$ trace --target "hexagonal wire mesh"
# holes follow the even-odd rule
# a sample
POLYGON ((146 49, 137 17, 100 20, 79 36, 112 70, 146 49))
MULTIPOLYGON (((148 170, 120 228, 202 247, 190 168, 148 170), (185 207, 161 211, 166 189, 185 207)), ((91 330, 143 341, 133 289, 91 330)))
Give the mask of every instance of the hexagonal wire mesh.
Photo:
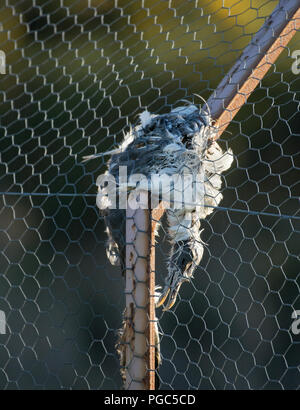
MULTIPOLYGON (((6 315, 6 334, 0 334, 0 388, 64 388, 119 389, 121 385, 118 358, 115 351, 116 333, 121 324, 124 301, 124 284, 118 269, 109 265, 104 250, 104 225, 95 205, 95 179, 105 168, 104 158, 81 164, 81 156, 110 149, 122 139, 130 123, 137 123, 136 115, 146 108, 155 113, 167 112, 182 98, 191 99, 194 92, 208 97, 277 4, 275 0, 156 1, 88 0, 18 1, 6 0, 1 7, 0 48, 6 55, 6 75, 0 74, 1 95, 1 198, 0 231, 1 244, 0 309, 6 315)), ((223 179, 223 202, 203 223, 204 257, 192 283, 183 285, 177 303, 170 312, 157 311, 161 336, 162 363, 159 373, 161 389, 251 389, 255 388, 296 389, 300 386, 299 336, 291 331, 292 313, 300 308, 299 289, 300 214, 299 209, 299 76, 292 71, 292 50, 300 49, 297 34, 221 138, 220 144, 233 150, 236 162, 223 179)), ((157 282, 163 283, 168 246, 162 229, 157 252, 157 282)))

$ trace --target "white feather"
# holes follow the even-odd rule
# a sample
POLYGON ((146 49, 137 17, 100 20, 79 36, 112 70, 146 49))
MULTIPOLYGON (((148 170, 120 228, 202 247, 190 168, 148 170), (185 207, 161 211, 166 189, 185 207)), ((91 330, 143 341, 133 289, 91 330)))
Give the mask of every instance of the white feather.
POLYGON ((166 152, 175 152, 181 150, 182 150, 182 146, 179 145, 175 143, 171 143, 164 147, 163 151, 166 152))
POLYGON ((195 111, 199 109, 194 105, 190 104, 192 105, 186 106, 180 106, 175 108, 170 112, 174 114, 185 115, 189 115, 193 113, 195 111))
POLYGON ((139 117, 141 122, 142 127, 144 128, 150 123, 152 118, 153 118, 153 115, 149 112, 147 110, 143 111, 140 115, 139 113, 139 117))

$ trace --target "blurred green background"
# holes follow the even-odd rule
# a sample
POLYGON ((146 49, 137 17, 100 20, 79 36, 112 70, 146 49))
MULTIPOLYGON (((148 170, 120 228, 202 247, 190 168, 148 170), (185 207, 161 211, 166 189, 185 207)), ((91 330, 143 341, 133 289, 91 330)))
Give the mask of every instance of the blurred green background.
MULTIPOLYGON (((0 214, 0 309, 7 313, 7 335, 0 335, 0 388, 21 389, 75 388, 121 389, 118 360, 114 347, 124 305, 124 283, 117 268, 113 268, 106 259, 104 225, 95 206, 95 180, 105 169, 104 159, 81 163, 82 156, 110 149, 118 143, 143 109, 158 113, 169 111, 181 98, 192 100, 195 92, 207 99, 277 4, 276 0, 154 1, 89 0, 17 1, 6 0, 0 7, 0 49, 6 53, 6 75, 0 75, 0 149, 1 153, 0 174, 1 209, 0 214)), ((299 176, 300 158, 299 105, 300 77, 291 72, 292 52, 300 47, 298 33, 223 135, 221 145, 232 148, 236 161, 224 178, 222 207, 203 223, 203 238, 207 245, 204 257, 192 283, 183 285, 178 303, 170 312, 157 311, 161 334, 162 365, 160 371, 161 389, 295 389, 300 387, 300 336, 291 333, 292 312, 300 308, 299 252, 300 248, 299 176)), ((157 251, 157 281, 163 283, 168 245, 162 228, 157 251)))

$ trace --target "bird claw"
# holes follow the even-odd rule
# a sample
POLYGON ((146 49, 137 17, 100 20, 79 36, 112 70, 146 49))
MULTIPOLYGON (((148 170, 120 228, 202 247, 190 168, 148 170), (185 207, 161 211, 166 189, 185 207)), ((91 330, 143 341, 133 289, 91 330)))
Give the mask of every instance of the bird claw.
POLYGON ((157 302, 156 305, 157 308, 163 305, 167 299, 167 302, 163 309, 163 311, 165 311, 171 309, 175 303, 177 298, 178 293, 183 282, 188 281, 189 281, 189 278, 183 277, 181 277, 177 282, 176 284, 170 286, 166 285, 157 302))
POLYGON ((177 297, 181 284, 180 282, 176 287, 177 288, 169 289, 168 295, 169 293, 168 301, 166 305, 163 309, 163 311, 166 311, 172 308, 176 301, 177 297))
POLYGON ((163 305, 166 299, 167 298, 170 291, 170 288, 166 287, 168 288, 165 288, 164 290, 159 297, 157 302, 156 303, 156 307, 159 307, 163 305))

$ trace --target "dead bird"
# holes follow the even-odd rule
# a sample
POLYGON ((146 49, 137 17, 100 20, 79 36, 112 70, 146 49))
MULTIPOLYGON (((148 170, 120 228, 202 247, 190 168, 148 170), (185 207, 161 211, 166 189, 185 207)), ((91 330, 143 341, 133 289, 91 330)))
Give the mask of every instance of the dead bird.
MULTIPOLYGON (((190 280, 203 255, 203 243, 200 237, 201 231, 201 220, 213 212, 222 199, 221 188, 222 180, 220 174, 231 166, 233 159, 233 155, 230 149, 224 152, 214 138, 216 131, 209 113, 188 102, 188 105, 175 108, 167 114, 157 115, 145 111, 140 114, 140 123, 128 132, 119 148, 106 153, 89 156, 84 159, 98 158, 98 156, 111 155, 105 177, 111 176, 115 182, 114 188, 118 188, 116 196, 118 200, 120 189, 127 192, 149 190, 156 198, 161 198, 165 194, 151 184, 152 176, 158 176, 164 187, 164 179, 174 176, 181 177, 183 182, 187 176, 192 177, 192 184, 197 187, 192 191, 181 185, 184 201, 177 207, 175 202, 166 210, 168 221, 168 233, 172 247, 167 263, 168 273, 165 280, 165 286, 158 299, 157 306, 166 303, 165 309, 169 309, 173 306, 182 283, 190 280), (130 177, 141 173, 145 178, 143 183, 130 182, 130 177), (120 167, 126 167, 127 175, 127 181, 121 181, 119 177, 120 167)), ((108 196, 109 192, 98 185, 97 204, 104 216, 108 236, 107 249, 107 255, 112 264, 121 266, 122 273, 125 273, 125 227, 126 209, 112 208, 108 196)))

